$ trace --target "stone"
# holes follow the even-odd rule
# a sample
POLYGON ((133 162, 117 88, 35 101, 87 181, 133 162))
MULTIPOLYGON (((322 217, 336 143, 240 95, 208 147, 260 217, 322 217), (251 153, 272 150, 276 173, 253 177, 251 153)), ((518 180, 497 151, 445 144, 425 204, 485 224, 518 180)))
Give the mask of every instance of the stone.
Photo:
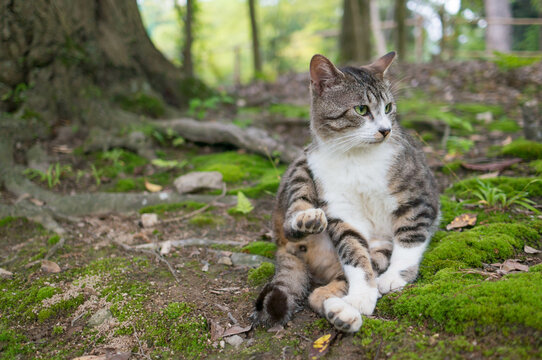
POLYGON ((2 268, 0 268, 0 278, 3 279, 11 279, 13 277, 13 273, 2 268))
POLYGON ((147 228, 155 226, 158 222, 158 215, 154 213, 146 213, 141 215, 141 222, 144 228, 147 228))
POLYGON ((222 265, 232 266, 233 264, 231 258, 227 256, 222 256, 224 257, 220 257, 218 261, 218 264, 224 264, 222 265))
POLYGON ((46 273, 60 273, 61 271, 61 267, 60 269, 59 265, 54 262, 47 260, 42 260, 41 263, 41 270, 46 273))
POLYGON ((260 266, 264 262, 271 262, 271 259, 258 255, 249 254, 241 253, 232 253, 231 260, 235 266, 246 266, 255 268, 260 266))
POLYGON ((229 337, 224 338, 227 343, 237 348, 243 343, 243 338, 242 338, 238 335, 234 335, 229 337))
POLYGON ((99 326, 107 321, 112 318, 112 314, 110 310, 106 308, 103 308, 99 310, 94 314, 92 316, 88 321, 88 326, 92 327, 96 327, 99 326))
POLYGON ((174 183, 175 187, 180 194, 191 193, 200 191, 205 190, 217 190, 223 188, 223 178, 221 172, 211 171, 209 172, 192 172, 181 176, 175 179, 174 183))

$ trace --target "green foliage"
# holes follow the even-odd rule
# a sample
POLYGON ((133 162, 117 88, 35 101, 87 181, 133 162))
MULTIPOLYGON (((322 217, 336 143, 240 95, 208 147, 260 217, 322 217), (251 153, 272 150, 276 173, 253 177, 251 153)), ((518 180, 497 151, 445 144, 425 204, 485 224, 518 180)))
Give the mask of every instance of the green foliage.
POLYGON ((461 168, 461 164, 462 162, 461 160, 457 160, 449 163, 444 164, 442 169, 442 173, 449 175, 453 174, 461 168))
POLYGON ((190 219, 189 222, 190 224, 195 225, 200 227, 211 226, 217 227, 224 224, 224 220, 222 217, 215 215, 198 214, 190 219))
POLYGON ((188 115, 195 117, 200 120, 204 118, 209 111, 216 110, 220 104, 233 104, 234 102, 233 98, 225 94, 212 96, 204 99, 194 98, 189 101, 189 106, 188 115))
POLYGON ((119 173, 132 174, 136 168, 146 165, 149 162, 144 158, 132 152, 122 149, 115 148, 102 153, 98 153, 96 165, 103 173, 103 175, 109 178, 113 178, 117 177, 119 173))
POLYGON ((532 161, 529 163, 529 165, 538 175, 542 175, 542 159, 538 160, 532 161))
POLYGON ((186 166, 188 162, 186 160, 180 161, 174 160, 154 159, 151 162, 151 164, 157 167, 162 168, 172 169, 175 168, 181 169, 186 166))
POLYGON ((448 125, 453 129, 464 130, 462 131, 472 132, 473 128, 471 122, 467 117, 461 117, 453 113, 448 105, 435 102, 425 98, 424 94, 418 94, 412 98, 399 100, 397 108, 400 115, 402 125, 408 128, 417 128, 417 123, 422 122, 426 122, 441 121, 448 125))
POLYGON ((188 314, 194 310, 194 306, 190 304, 182 302, 175 302, 168 304, 165 310, 165 312, 168 318, 173 320, 176 319, 181 318, 183 315, 188 314))
POLYGON ((278 104, 274 104, 270 105, 268 110, 271 114, 275 114, 287 118, 301 118, 309 120, 310 118, 310 108, 307 106, 302 106, 290 104, 280 103, 278 104))
POLYGON ((3 95, 0 100, 4 102, 8 102, 13 103, 17 107, 26 101, 26 91, 33 87, 30 84, 30 86, 22 82, 17 84, 14 88, 3 95))
POLYGON ((474 141, 464 138, 454 136, 450 136, 446 144, 446 147, 449 154, 462 154, 468 152, 474 145, 474 141))
POLYGON ((266 241, 256 241, 248 244, 241 249, 242 252, 246 253, 259 255, 273 259, 275 257, 275 253, 277 249, 277 245, 274 243, 266 241))
POLYGON ((141 178, 136 180, 137 179, 128 178, 124 178, 126 179, 121 179, 117 180, 115 184, 112 188, 108 189, 108 191, 113 192, 127 192, 137 190, 143 190, 144 188, 144 184, 141 178))
POLYGON ((512 156, 519 157, 526 160, 535 160, 542 159, 542 143, 540 143, 523 139, 517 139, 502 148, 501 153, 503 155, 507 155, 512 156))
POLYGON ((248 273, 248 281, 251 285, 256 286, 260 285, 266 282, 270 278, 272 277, 275 271, 275 267, 274 264, 267 262, 263 262, 259 267, 254 269, 250 269, 248 273))
POLYGON ((48 245, 52 246, 56 244, 60 241, 60 236, 56 234, 52 236, 47 240, 48 245))
POLYGON ((496 51, 494 52, 495 58, 493 61, 500 69, 504 71, 514 69, 521 67, 532 65, 542 60, 542 56, 522 57, 517 55, 504 53, 496 51))
POLYGON ((160 204, 143 207, 139 211, 140 214, 146 213, 150 213, 163 214, 168 212, 172 212, 188 210, 197 210, 205 206, 207 204, 193 201, 183 201, 185 202, 166 204, 160 204))
POLYGON ((237 194, 237 205, 234 207, 228 210, 228 213, 233 214, 241 214, 245 215, 250 213, 254 208, 250 201, 247 198, 243 193, 244 192, 239 191, 237 194))
POLYGON ((451 195, 455 194, 463 196, 468 196, 469 192, 477 188, 479 181, 499 188, 507 194, 513 193, 515 191, 528 191, 531 197, 537 197, 542 196, 542 182, 538 181, 532 181, 536 178, 524 177, 510 177, 500 176, 495 178, 485 179, 472 178, 459 181, 445 191, 446 195, 451 195))
POLYGON ((485 183, 478 179, 477 188, 471 191, 471 196, 478 200, 478 203, 493 209, 505 210, 514 205, 520 206, 536 213, 540 212, 532 206, 536 204, 533 200, 529 200, 529 192, 524 190, 530 185, 537 182, 542 182, 542 179, 536 179, 526 185, 522 191, 514 191, 507 193, 499 188, 488 183, 485 183))
POLYGON ((2 357, 2 359, 15 359, 19 358, 23 355, 34 353, 34 347, 33 343, 28 341, 28 339, 24 335, 17 333, 14 329, 10 329, 0 323, 0 354, 2 357))
POLYGON ((43 172, 37 169, 29 168, 22 173, 30 179, 38 178, 42 182, 47 182, 50 189, 60 184, 60 179, 62 176, 66 176, 72 173, 72 167, 69 165, 61 165, 57 162, 55 165, 51 164, 46 172, 43 172))
POLYGON ((39 289, 36 295, 36 299, 37 301, 41 301, 45 299, 47 299, 51 297, 55 294, 59 292, 59 289, 50 286, 46 286, 39 289))
POLYGON ((20 218, 14 217, 9 216, 1 219, 0 220, 0 227, 7 227, 18 219, 20 218))
POLYGON ((495 121, 489 124, 489 130, 495 131, 499 131, 507 133, 513 133, 518 132, 521 128, 517 123, 516 121, 509 119, 503 119, 501 120, 495 121))
POLYGON ((150 117, 157 118, 163 116, 165 112, 165 107, 162 101, 159 99, 141 92, 137 92, 129 95, 120 95, 115 98, 115 100, 124 110, 136 113, 145 115, 150 117))

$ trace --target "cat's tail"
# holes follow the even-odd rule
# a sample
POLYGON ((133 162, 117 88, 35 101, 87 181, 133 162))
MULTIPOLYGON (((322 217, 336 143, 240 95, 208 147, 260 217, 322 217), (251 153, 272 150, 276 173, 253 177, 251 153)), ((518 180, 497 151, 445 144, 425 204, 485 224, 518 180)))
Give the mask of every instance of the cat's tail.
POLYGON ((306 265, 303 260, 288 252, 285 246, 278 248, 276 255, 276 268, 274 278, 268 283, 267 283, 257 298, 254 311, 251 317, 254 326, 262 325, 267 327, 286 324, 292 317, 294 313, 302 307, 303 302, 307 296, 310 284, 310 276, 306 265))

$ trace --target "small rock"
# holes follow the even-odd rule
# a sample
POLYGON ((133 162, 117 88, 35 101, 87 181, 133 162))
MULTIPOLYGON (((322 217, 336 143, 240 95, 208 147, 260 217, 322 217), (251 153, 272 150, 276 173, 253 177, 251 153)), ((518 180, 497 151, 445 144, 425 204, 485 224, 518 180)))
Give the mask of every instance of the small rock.
POLYGON ((41 270, 46 273, 57 273, 61 272, 61 267, 60 269, 59 265, 54 262, 47 260, 42 260, 41 263, 41 270))
POLYGON ((243 338, 242 338, 238 335, 235 335, 225 338, 225 341, 229 344, 237 348, 243 343, 243 338))
POLYGON ((11 279, 13 275, 13 273, 2 268, 0 268, 0 278, 5 279, 11 279))
POLYGON ((201 269, 201 271, 206 272, 208 272, 209 268, 209 263, 206 261, 202 261, 204 265, 203 266, 201 269))
POLYGON ((168 241, 164 241, 161 246, 160 253, 162 255, 166 255, 170 253, 172 246, 172 244, 170 240, 166 240, 168 241))
POLYGON ((489 111, 487 112, 485 112, 476 114, 476 120, 481 121, 482 121, 486 124, 488 124, 492 122, 493 120, 493 114, 489 111))
POLYGON ((189 193, 195 192, 203 190, 215 190, 222 189, 223 185, 223 178, 221 172, 212 171, 210 172, 192 172, 185 175, 179 177, 175 179, 174 184, 177 190, 180 194, 189 193))
POLYGON ((276 325, 268 329, 267 332, 272 333, 277 333, 285 329, 284 328, 282 325, 278 324, 279 325, 276 325))
POLYGON ((158 222, 158 215, 154 213, 146 213, 141 215, 141 222, 144 228, 147 228, 155 226, 158 222))
POLYGON ((224 256, 220 258, 219 257, 218 264, 228 265, 226 266, 232 266, 233 264, 231 258, 226 256, 224 256))
POLYGON ((221 340, 219 344, 221 348, 224 348, 225 346, 225 341, 223 340, 221 340))
POLYGON ((259 266, 264 262, 270 262, 270 259, 259 255, 255 255, 242 253, 233 253, 231 257, 231 261, 232 261, 234 265, 239 266, 257 267, 259 266))
POLYGON ((102 324, 108 320, 112 318, 112 314, 110 310, 105 308, 98 310, 88 321, 88 326, 92 327, 96 327, 102 324))

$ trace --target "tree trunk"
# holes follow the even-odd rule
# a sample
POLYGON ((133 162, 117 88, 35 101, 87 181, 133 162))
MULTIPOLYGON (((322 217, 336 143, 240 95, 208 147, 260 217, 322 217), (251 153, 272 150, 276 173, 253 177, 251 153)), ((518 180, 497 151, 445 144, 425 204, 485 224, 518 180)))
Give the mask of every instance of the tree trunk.
POLYGON ((379 57, 387 52, 387 47, 385 39, 382 31, 381 26, 379 7, 377 0, 370 0, 370 11, 371 25, 372 31, 374 35, 376 48, 379 57))
POLYGON ((507 19, 512 17, 511 4, 510 0, 484 0, 485 12, 488 25, 486 31, 486 51, 490 52, 494 51, 507 52, 511 51, 511 41, 512 43, 511 29, 511 25, 497 24, 493 22, 502 19, 507 19))
POLYGON ((186 78, 193 78, 194 74, 192 56, 192 49, 193 37, 192 32, 193 16, 193 12, 194 0, 187 0, 186 3, 185 26, 185 38, 182 51, 183 61, 182 65, 183 73, 186 78))
POLYGON ((350 62, 358 64, 368 62, 371 57, 371 34, 370 7, 369 0, 344 0, 342 24, 340 38, 340 57, 342 62, 346 63, 350 62))
POLYGON ((262 62, 260 52, 260 46, 258 32, 258 26, 257 22, 255 4, 255 0, 249 0, 249 10, 251 26, 252 41, 253 59, 255 77, 262 73, 262 62))
POLYGON ((0 111, 26 110, 52 125, 58 122, 81 122, 91 124, 97 121, 106 121, 104 113, 108 107, 102 104, 116 92, 142 91, 148 89, 171 104, 179 104, 182 99, 181 87, 182 75, 153 45, 147 35, 140 16, 136 0, 4 0, 0 6, 0 92, 12 94, 0 107, 0 111), (17 89, 23 94, 17 98, 17 89))
POLYGON ((406 51, 407 34, 405 22, 407 14, 406 0, 395 0, 395 10, 394 14, 396 25, 395 40, 396 46, 396 50, 398 53, 398 60, 405 61, 407 56, 406 51))

